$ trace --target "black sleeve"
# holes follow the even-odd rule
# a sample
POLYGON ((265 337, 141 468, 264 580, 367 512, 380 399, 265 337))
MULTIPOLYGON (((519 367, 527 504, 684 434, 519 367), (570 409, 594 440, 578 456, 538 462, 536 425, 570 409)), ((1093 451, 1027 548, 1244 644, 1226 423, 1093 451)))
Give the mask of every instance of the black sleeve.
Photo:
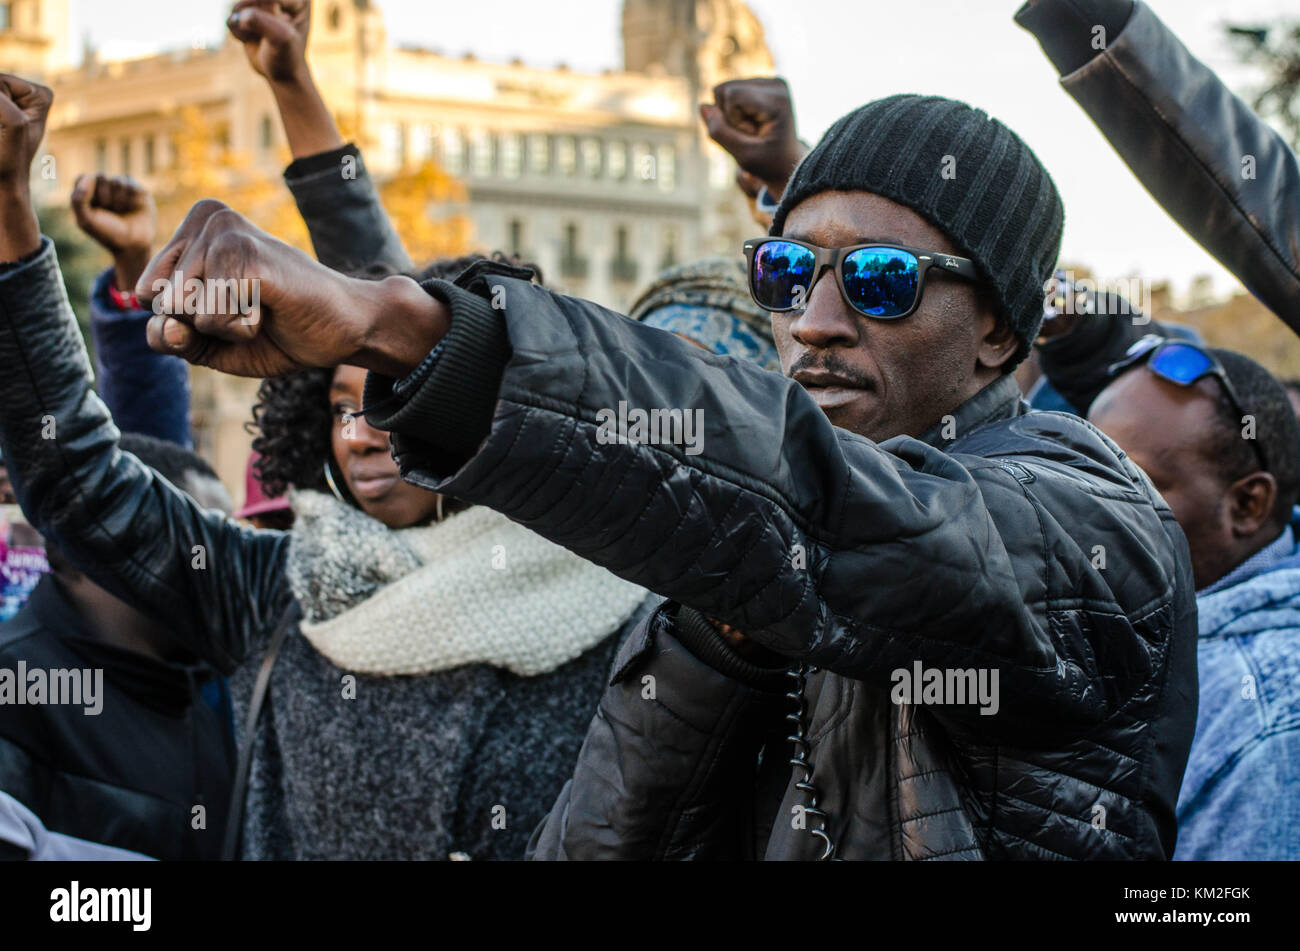
POLYGON ((1075 71, 1104 50, 1109 39, 1118 36, 1132 14, 1134 0, 1040 0, 1035 4, 1025 3, 1015 15, 1016 22, 1034 34, 1051 62, 1062 75, 1075 71))
POLYGON ((1146 334, 1165 335, 1165 330, 1161 324, 1133 310, 1116 295, 1106 295, 1102 299, 1108 309, 1103 313, 1079 316, 1077 323, 1069 332, 1037 345, 1040 365, 1047 379, 1081 416, 1086 416, 1093 401, 1110 382, 1109 367, 1122 358, 1130 346, 1146 334))

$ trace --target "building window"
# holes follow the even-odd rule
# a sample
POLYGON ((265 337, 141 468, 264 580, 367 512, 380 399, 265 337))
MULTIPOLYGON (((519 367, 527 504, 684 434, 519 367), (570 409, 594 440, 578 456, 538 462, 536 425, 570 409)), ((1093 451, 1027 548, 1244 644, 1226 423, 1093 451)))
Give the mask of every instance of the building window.
POLYGON ((712 188, 729 190, 735 188, 734 173, 735 165, 730 156, 719 151, 719 154, 712 155, 709 162, 709 172, 710 184, 712 188))
POLYGON ((436 130, 429 123, 420 123, 412 130, 411 139, 411 153, 415 162, 421 164, 434 159, 436 150, 436 130))
POLYGON ((394 168, 404 168, 407 163, 407 130, 404 124, 397 122, 386 122, 380 128, 380 144, 383 156, 389 165, 394 168))
POLYGON ((6 30, 10 28, 12 24, 11 3, 0 3, 0 30, 6 30))
POLYGON ((342 22, 342 11, 339 4, 334 4, 331 8, 329 14, 329 20, 330 30, 337 31, 341 28, 342 22))
POLYGON ((260 126, 260 146, 263 151, 270 151, 274 145, 274 125, 270 114, 265 114, 261 117, 260 126))
POLYGON ((484 177, 489 176, 493 173, 494 147, 493 134, 486 130, 477 130, 472 134, 471 147, 471 171, 475 176, 484 177))
POLYGON ((445 129, 443 134, 442 145, 443 160, 448 172, 458 174, 464 171, 464 138, 458 129, 445 129))
POLYGON ((510 219, 508 226, 509 235, 508 242, 508 249, 510 254, 517 256, 523 256, 523 222, 519 219, 510 219))
POLYGON ((575 173, 577 161, 576 142, 572 136, 563 136, 556 141, 556 164, 563 175, 572 177, 575 173))
POLYGON ((151 175, 155 173, 156 169, 156 140, 154 135, 147 135, 144 140, 144 149, 143 158, 144 166, 143 170, 145 175, 151 175))
POLYGON ((627 170, 627 144, 620 141, 610 143, 607 150, 606 159, 606 166, 609 177, 614 180, 620 181, 626 178, 627 170))
POLYGON ((98 139, 95 143, 95 162, 96 172, 100 174, 107 174, 107 142, 103 139, 98 139))
POLYGON ((121 175, 128 176, 132 175, 131 161, 132 157, 131 152, 131 142, 127 139, 123 139, 120 144, 120 161, 121 175))
POLYGON ((544 134, 531 134, 528 141, 529 165, 532 172, 539 174, 549 173, 551 160, 550 149, 550 137, 544 134))
POLYGON ((655 167, 659 188, 664 191, 672 191, 675 187, 676 160, 675 149, 672 145, 662 145, 657 149, 655 167))
POLYGON ((570 223, 565 226, 565 236, 564 249, 560 264, 561 273, 566 278, 584 279, 587 275, 587 260, 579 252, 579 235, 577 223, 570 223))
POLYGON ((666 269, 676 266, 678 262, 678 236, 675 228, 666 228, 663 235, 663 249, 660 267, 666 269))
POLYGON ((522 140, 520 135, 516 133, 506 133, 500 139, 500 171, 505 178, 514 179, 520 177, 522 166, 522 140))
POLYGON ((610 266, 611 276, 615 281, 632 282, 637 279, 637 263, 629 254, 629 239, 627 227, 621 225, 616 228, 615 237, 615 254, 610 266))
POLYGON ((655 173, 655 161, 650 146, 639 143, 633 146, 631 154, 632 162, 632 174, 637 181, 644 182, 654 181, 655 173))
POLYGON ((597 178, 601 175, 602 167, 602 148, 600 140, 593 138, 584 138, 581 147, 581 154, 583 170, 586 175, 591 178, 597 178))

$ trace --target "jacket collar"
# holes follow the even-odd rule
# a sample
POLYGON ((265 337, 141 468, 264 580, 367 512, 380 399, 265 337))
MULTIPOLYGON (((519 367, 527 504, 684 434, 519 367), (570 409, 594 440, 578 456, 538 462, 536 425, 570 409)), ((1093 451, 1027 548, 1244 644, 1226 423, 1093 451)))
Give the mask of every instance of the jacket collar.
POLYGON ((1008 372, 979 391, 955 409, 951 414, 954 420, 941 420, 917 438, 936 448, 945 450, 960 438, 989 423, 1021 415, 1027 411, 1027 405, 1023 402, 1019 387, 1012 375, 1008 372))
MULTIPOLYGON (((1197 593, 1198 625, 1200 637, 1211 637, 1236 633, 1252 623, 1248 616, 1257 611, 1279 615, 1281 611, 1296 611, 1300 597, 1300 505, 1293 509, 1291 522, 1278 539, 1244 562, 1219 581, 1197 593)), ((1277 626, 1277 616, 1262 616, 1257 623, 1277 626)))

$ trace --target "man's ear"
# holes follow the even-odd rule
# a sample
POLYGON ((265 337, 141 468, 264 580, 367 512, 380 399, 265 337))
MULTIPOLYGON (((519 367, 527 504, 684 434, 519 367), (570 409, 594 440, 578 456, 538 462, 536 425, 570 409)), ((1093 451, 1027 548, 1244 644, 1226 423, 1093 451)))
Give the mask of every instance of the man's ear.
POLYGON ((1019 341, 1008 323, 997 315, 995 305, 987 293, 981 288, 977 293, 978 314, 977 325, 979 336, 977 355, 978 367, 999 371, 1003 364, 1013 356, 1019 345, 1019 341))
POLYGON ((1231 521, 1231 528, 1235 537, 1244 538, 1252 536, 1268 526, 1273 517, 1278 497, 1278 489, 1275 477, 1270 473, 1258 471, 1239 479, 1227 488, 1228 515, 1231 521))

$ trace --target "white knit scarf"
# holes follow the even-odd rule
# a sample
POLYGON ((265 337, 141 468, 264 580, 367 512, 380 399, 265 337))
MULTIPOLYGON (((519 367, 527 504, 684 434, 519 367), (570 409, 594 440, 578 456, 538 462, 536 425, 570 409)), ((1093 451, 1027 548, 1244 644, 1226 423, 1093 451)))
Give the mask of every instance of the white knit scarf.
POLYGON ((422 674, 483 662, 528 677, 561 667, 622 627, 648 592, 584 560, 492 510, 476 506, 428 526, 394 530, 332 496, 312 491, 293 491, 290 501, 296 516, 288 557, 288 578, 305 614, 300 628, 311 644, 338 667, 360 673, 383 675, 422 674))

